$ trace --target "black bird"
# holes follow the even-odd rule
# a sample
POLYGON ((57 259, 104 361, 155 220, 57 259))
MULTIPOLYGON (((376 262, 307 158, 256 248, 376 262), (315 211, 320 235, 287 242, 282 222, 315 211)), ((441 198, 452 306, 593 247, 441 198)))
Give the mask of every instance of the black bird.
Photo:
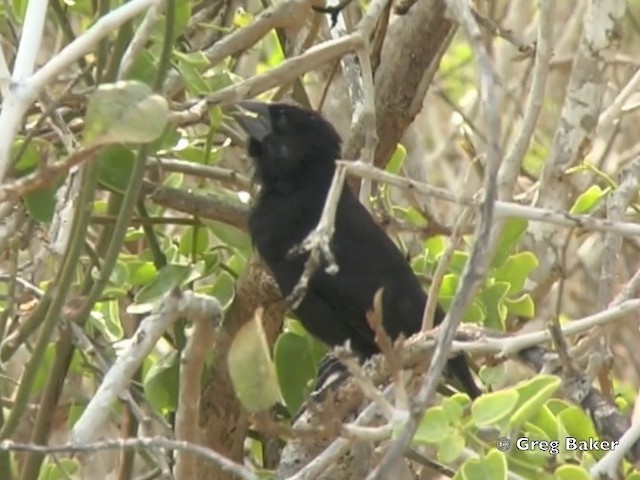
MULTIPOLYGON (((308 254, 290 256, 291 249, 301 243, 318 224, 341 150, 341 138, 330 123, 318 113, 287 104, 245 101, 238 104, 246 112, 236 115, 237 121, 249 136, 248 153, 255 165, 254 179, 260 187, 249 216, 249 229, 253 244, 273 274, 283 295, 288 297, 301 277, 308 254)), ((330 346, 340 345, 349 340, 353 351, 365 358, 379 351, 366 318, 366 312, 372 310, 374 295, 382 287, 383 327, 392 340, 403 334, 407 337, 419 331, 427 296, 404 256, 346 185, 339 199, 331 247, 339 270, 334 276, 319 267, 311 276, 305 295, 294 311, 306 329, 314 336, 330 346)), ((451 372, 473 398, 481 393, 471 375, 465 359, 461 356, 449 360, 448 368, 451 372)), ((438 307, 435 318, 436 325, 444 319, 444 312, 438 307)))

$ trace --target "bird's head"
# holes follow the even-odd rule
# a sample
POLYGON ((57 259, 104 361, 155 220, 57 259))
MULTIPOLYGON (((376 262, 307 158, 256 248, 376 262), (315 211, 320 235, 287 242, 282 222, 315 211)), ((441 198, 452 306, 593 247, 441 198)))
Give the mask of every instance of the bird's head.
POLYGON ((266 103, 255 101, 243 101, 238 103, 241 111, 235 115, 238 123, 248 135, 248 153, 254 162, 256 180, 265 188, 294 188, 309 179, 321 177, 330 180, 335 168, 335 161, 340 155, 341 139, 331 124, 318 113, 292 105, 281 103, 266 103))

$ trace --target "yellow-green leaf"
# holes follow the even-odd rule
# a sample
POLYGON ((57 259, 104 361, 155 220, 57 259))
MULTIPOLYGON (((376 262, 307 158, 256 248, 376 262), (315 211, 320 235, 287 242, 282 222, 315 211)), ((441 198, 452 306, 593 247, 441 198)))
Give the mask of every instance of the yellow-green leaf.
POLYGON ((569 213, 575 215, 590 213, 596 207, 600 200, 604 197, 611 191, 610 187, 603 189, 597 185, 591 185, 586 191, 579 195, 574 204, 571 208, 569 213))
POLYGON ((165 98, 155 93, 147 84, 134 80, 129 80, 99 86, 89 99, 87 110, 83 140, 84 146, 92 146, 116 143, 148 143, 160 137, 168 121, 169 106, 165 98))
POLYGON ((279 388, 275 369, 270 357, 268 344, 261 320, 262 312, 260 308, 256 313, 253 319, 243 326, 236 335, 231 344, 228 355, 228 364, 229 372, 235 392, 243 406, 250 412, 265 411, 277 402, 281 401, 282 397, 279 388))

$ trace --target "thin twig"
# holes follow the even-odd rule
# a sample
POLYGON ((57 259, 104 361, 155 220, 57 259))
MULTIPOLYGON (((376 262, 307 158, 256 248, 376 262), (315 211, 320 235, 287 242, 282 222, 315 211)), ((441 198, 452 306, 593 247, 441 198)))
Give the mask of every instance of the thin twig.
POLYGON ((496 93, 498 80, 478 27, 473 18, 469 3, 465 0, 449 0, 447 4, 457 21, 462 25, 475 53, 477 59, 480 76, 480 95, 488 133, 487 167, 485 172, 484 189, 484 198, 481 209, 481 215, 468 261, 461 276, 461 281, 450 309, 441 326, 434 354, 424 382, 417 394, 397 439, 391 445, 378 465, 368 476, 367 480, 381 480, 389 477, 394 468, 403 456, 415 433, 423 413, 435 392, 445 366, 454 336, 463 314, 473 297, 490 264, 495 246, 491 248, 486 239, 490 237, 494 219, 494 208, 497 195, 497 178, 502 156, 499 142, 501 129, 496 93))
MULTIPOLYGON (((565 212, 558 212, 548 209, 517 204, 512 202, 495 201, 495 218, 521 218, 533 221, 565 226, 572 228, 605 232, 609 231, 618 233, 623 236, 632 237, 640 236, 640 224, 629 222, 620 222, 597 218, 587 215, 575 215, 565 212)), ((468 197, 461 197, 441 188, 396 175, 358 161, 354 162, 339 160, 338 165, 344 165, 348 173, 366 177, 402 188, 412 189, 419 193, 454 203, 479 208, 484 202, 468 197)))
POLYGON ((422 331, 430 330, 434 325, 434 319, 436 310, 438 306, 439 291, 443 279, 447 271, 450 262, 456 248, 458 247, 464 232, 464 227, 470 219, 473 210, 465 207, 457 220, 449 239, 447 247, 439 261, 430 286, 427 301, 422 319, 422 331))
POLYGON ((300 245, 293 248, 289 255, 299 255, 309 251, 309 256, 305 264, 304 270, 296 285, 286 300, 294 309, 303 298, 311 276, 324 260, 326 264, 325 269, 327 273, 336 274, 339 268, 331 251, 330 244, 335 228, 334 222, 346 175, 344 167, 338 166, 335 171, 318 225, 303 241, 300 245))
POLYGON ((127 387, 128 383, 158 340, 170 325, 179 318, 184 317, 193 320, 203 317, 207 320, 220 320, 222 310, 218 302, 214 298, 196 294, 188 291, 182 292, 177 290, 165 295, 159 305, 159 309, 144 319, 130 341, 128 348, 122 352, 110 370, 105 376, 100 386, 89 402, 81 417, 76 422, 70 434, 71 442, 75 445, 81 445, 91 442, 102 428, 108 417, 112 407, 116 400, 127 387))
POLYGON ((139 54, 146 46, 150 37, 153 28, 162 16, 162 12, 164 8, 164 0, 159 0, 149 8, 141 24, 136 30, 134 35, 122 57, 117 76, 118 80, 124 79, 127 75, 135 60, 139 54))
POLYGON ((132 438, 109 440, 80 444, 52 445, 48 446, 18 443, 8 440, 0 441, 0 451, 27 452, 45 454, 67 453, 71 454, 90 453, 107 450, 136 449, 154 449, 158 448, 170 450, 186 451, 199 456, 215 464, 224 471, 231 473, 245 480, 260 480, 259 476, 246 467, 231 461, 224 456, 206 447, 188 442, 173 440, 162 437, 143 437, 141 438, 132 438))

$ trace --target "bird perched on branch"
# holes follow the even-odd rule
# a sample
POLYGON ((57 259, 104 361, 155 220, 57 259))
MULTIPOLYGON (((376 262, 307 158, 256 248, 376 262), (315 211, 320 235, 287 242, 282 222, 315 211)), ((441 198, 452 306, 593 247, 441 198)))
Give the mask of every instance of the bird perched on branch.
MULTIPOLYGON (((318 113, 287 104, 244 101, 238 104, 243 111, 235 116, 239 124, 248 135, 248 154, 254 162, 255 170, 254 177, 260 188, 249 216, 249 229, 253 244, 273 274, 284 296, 290 295, 302 275, 309 253, 291 255, 292 249, 299 245, 318 224, 341 150, 341 138, 330 123, 318 113)), ((367 312, 372 311, 375 293, 382 289, 382 320, 385 331, 393 340, 403 333, 407 338, 420 330, 427 296, 404 256, 346 185, 339 198, 335 219, 335 230, 330 244, 338 269, 336 274, 328 274, 322 265, 311 274, 304 296, 293 310, 305 328, 314 336, 332 347, 349 341, 352 350, 363 359, 379 352, 374 333, 367 320, 367 312)), ((448 370, 473 398, 480 394, 463 355, 449 360, 448 370)), ((444 319, 444 312, 438 308, 435 318, 436 325, 444 319)))

